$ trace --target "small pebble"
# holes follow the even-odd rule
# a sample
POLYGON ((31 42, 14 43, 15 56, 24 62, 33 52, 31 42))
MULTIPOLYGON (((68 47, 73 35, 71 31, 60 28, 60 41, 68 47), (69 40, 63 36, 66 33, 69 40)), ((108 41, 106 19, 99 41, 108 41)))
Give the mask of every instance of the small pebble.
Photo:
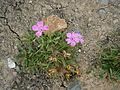
POLYGON ((64 7, 68 6, 68 2, 66 0, 65 2, 61 2, 62 7, 64 7))
POLYGON ((8 67, 11 68, 11 69, 16 67, 16 65, 14 61, 10 58, 7 59, 8 63, 8 67))
POLYGON ((120 7, 120 4, 117 6, 120 7))
POLYGON ((105 19, 106 17, 106 13, 107 13, 105 9, 104 8, 100 8, 98 11, 98 15, 99 14, 101 19, 105 19))
POLYGON ((45 5, 46 9, 51 9, 53 8, 49 5, 45 5))
POLYGON ((90 23, 92 20, 92 18, 90 16, 88 20, 90 23))
POLYGON ((78 52, 81 52, 81 49, 79 49, 78 52))
POLYGON ((85 54, 87 52, 84 51, 83 53, 85 54))
POLYGON ((30 85, 29 86, 28 84, 27 89, 30 89, 30 85))
POLYGON ((32 1, 30 0, 29 3, 32 3, 32 1))
POLYGON ((12 72, 13 76, 17 76, 17 72, 14 71, 12 72))
POLYGON ((61 6, 62 5, 57 5, 57 8, 60 8, 61 6))
POLYGON ((102 8, 98 10, 98 12, 100 15, 105 14, 106 14, 106 10, 103 8, 102 8))
POLYGON ((114 25, 115 24, 119 22, 119 21, 120 20, 116 19, 114 20, 113 21, 114 25))
POLYGON ((72 0, 70 1, 74 3, 75 1, 76 0, 72 0))
POLYGON ((116 18, 117 16, 117 14, 115 14, 112 16, 116 18))

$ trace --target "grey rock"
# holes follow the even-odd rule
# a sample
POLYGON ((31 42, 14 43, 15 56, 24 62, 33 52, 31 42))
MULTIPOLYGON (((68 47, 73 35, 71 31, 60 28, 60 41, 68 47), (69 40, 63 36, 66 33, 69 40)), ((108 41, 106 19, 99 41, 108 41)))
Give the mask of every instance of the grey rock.
POLYGON ((108 5, 109 1, 110 0, 97 0, 97 2, 101 4, 108 5))
POLYGON ((14 59, 9 58, 7 59, 8 63, 8 67, 11 68, 11 69, 16 67, 16 65, 14 61, 12 60, 14 59))
POLYGON ((102 14, 106 14, 106 10, 103 8, 102 8, 98 10, 98 13, 102 15, 102 14))
POLYGON ((67 90, 81 90, 80 84, 79 81, 75 81, 73 82, 68 86, 67 90))
POLYGON ((97 12, 99 15, 101 19, 105 19, 106 18, 107 10, 104 8, 100 8, 97 12))

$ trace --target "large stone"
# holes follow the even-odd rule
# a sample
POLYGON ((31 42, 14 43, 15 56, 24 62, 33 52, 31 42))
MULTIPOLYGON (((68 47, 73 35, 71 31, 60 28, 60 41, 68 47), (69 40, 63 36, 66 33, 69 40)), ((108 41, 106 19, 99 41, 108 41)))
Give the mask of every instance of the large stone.
POLYGON ((45 23, 45 24, 49 26, 49 30, 46 31, 45 34, 49 34, 53 33, 57 31, 61 31, 65 30, 66 27, 67 29, 67 24, 65 20, 66 19, 62 19, 55 15, 52 15, 48 17, 43 19, 43 20, 45 23))

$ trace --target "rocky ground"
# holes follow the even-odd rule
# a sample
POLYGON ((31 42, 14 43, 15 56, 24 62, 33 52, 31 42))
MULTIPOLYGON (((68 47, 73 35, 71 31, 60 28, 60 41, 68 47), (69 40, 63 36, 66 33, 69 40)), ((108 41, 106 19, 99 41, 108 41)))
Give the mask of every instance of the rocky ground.
POLYGON ((52 90, 65 90, 65 88, 63 87, 59 87, 60 85, 58 84, 53 85, 53 84, 49 79, 48 81, 46 77, 41 74, 40 77, 36 75, 34 76, 20 74, 18 75, 15 70, 11 69, 8 68, 7 63, 7 59, 9 58, 13 58, 17 51, 17 46, 16 48, 17 43, 25 32, 31 30, 31 26, 37 21, 41 19, 50 15, 57 15, 62 18, 65 19, 68 24, 68 30, 72 30, 79 31, 84 35, 85 41, 79 56, 78 57, 78 61, 80 65, 81 69, 81 74, 80 81, 82 89, 83 90, 120 90, 119 87, 120 89, 119 83, 107 81, 107 80, 99 79, 97 75, 95 73, 97 72, 92 70, 93 66, 96 66, 97 63, 99 58, 99 54, 102 48, 109 44, 113 40, 117 41, 117 44, 120 45, 120 39, 118 38, 117 40, 112 38, 111 33, 114 34, 114 32, 120 32, 120 0, 0 0, 0 90, 42 90, 43 87, 44 89, 45 90, 50 90, 46 88, 48 87, 49 88, 53 86, 54 87, 50 89, 52 90), (12 87, 16 88, 18 89, 12 89, 14 88, 12 87), (35 85, 36 83, 37 81, 37 85, 35 85), (88 73, 85 72, 90 72, 88 73))

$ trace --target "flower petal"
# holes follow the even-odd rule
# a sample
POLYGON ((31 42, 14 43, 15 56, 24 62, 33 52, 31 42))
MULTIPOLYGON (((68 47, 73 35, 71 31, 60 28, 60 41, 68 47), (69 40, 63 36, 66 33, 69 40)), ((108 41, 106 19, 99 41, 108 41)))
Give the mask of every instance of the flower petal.
POLYGON ((76 37, 80 37, 81 36, 80 33, 75 33, 74 36, 76 37))
POLYGON ((73 38, 75 36, 75 32, 73 32, 71 34, 73 38))
POLYGON ((38 33, 37 31, 35 35, 38 37, 40 37, 42 35, 42 31, 38 31, 38 33))
POLYGON ((44 26, 43 27, 42 29, 45 30, 43 31, 49 30, 48 26, 46 25, 44 26))
POLYGON ((43 21, 38 21, 37 24, 38 27, 43 27, 43 23, 44 25, 43 21))
POLYGON ((72 40, 68 38, 64 41, 67 41, 67 44, 69 44, 73 41, 72 40))
POLYGON ((33 25, 32 28, 33 31, 38 31, 39 29, 40 28, 36 25, 33 25))
POLYGON ((82 37, 80 40, 81 45, 82 44, 84 43, 84 39, 82 37))
POLYGON ((75 43, 74 41, 69 44, 73 47, 76 45, 76 41, 75 43))
POLYGON ((76 37, 77 38, 73 38, 73 40, 77 43, 81 42, 80 41, 80 39, 76 37))
POLYGON ((66 36, 70 38, 72 37, 72 34, 71 33, 67 33, 67 35, 66 36))

